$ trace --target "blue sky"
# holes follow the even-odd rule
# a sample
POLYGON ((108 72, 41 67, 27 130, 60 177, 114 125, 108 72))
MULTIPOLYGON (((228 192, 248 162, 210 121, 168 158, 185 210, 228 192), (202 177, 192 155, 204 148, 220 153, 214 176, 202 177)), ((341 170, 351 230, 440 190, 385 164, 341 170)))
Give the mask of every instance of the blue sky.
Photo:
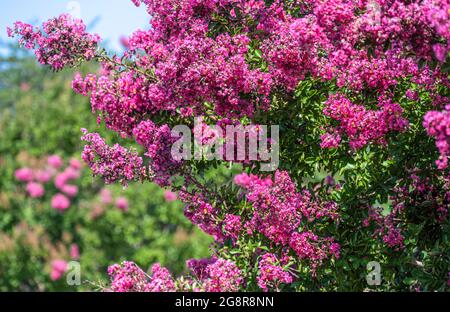
POLYGON ((75 15, 80 15, 87 25, 91 25, 90 32, 98 33, 104 40, 108 40, 108 47, 114 49, 120 49, 120 45, 119 40, 122 35, 129 35, 137 29, 149 29, 149 16, 146 12, 144 7, 136 8, 130 0, 79 0, 75 1, 69 0, 0 0, 0 40, 3 42, 11 40, 6 37, 6 27, 12 25, 15 21, 19 20, 37 25, 50 18, 65 12, 71 13, 75 15))

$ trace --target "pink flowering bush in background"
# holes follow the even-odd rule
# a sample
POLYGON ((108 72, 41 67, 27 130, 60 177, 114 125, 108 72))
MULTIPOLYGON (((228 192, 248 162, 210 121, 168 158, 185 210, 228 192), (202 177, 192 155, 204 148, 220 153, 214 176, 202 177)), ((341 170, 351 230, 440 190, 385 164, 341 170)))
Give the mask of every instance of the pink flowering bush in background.
MULTIPOLYGON (((443 290, 448 288, 449 242, 448 138, 449 134, 447 112, 450 105, 449 55, 450 47, 450 1, 424 0, 243 1, 237 0, 132 0, 149 13, 150 30, 138 30, 128 38, 125 52, 119 56, 111 56, 99 46, 98 36, 87 33, 82 21, 64 14, 45 23, 40 29, 17 21, 7 32, 27 48, 35 51, 38 61, 57 70, 91 60, 97 60, 103 69, 99 74, 75 75, 72 86, 75 92, 88 97, 99 124, 123 137, 135 142, 134 146, 111 145, 99 134, 82 128, 83 159, 95 176, 100 176, 108 183, 152 182, 170 191, 165 197, 169 202, 177 196, 184 204, 184 215, 189 221, 214 239, 210 260, 189 259, 185 275, 175 276, 157 263, 148 274, 131 262, 110 266, 111 291, 276 291, 367 290, 365 267, 369 261, 379 261, 383 270, 382 290, 443 290), (224 161, 182 160, 172 157, 171 148, 177 138, 171 135, 171 129, 180 124, 189 126, 197 142, 210 144, 227 138, 207 126, 194 127, 194 118, 201 116, 207 125, 280 125, 280 159, 278 170, 268 173, 260 170, 261 161, 240 160, 228 168, 225 181, 216 178, 214 172, 231 164, 224 161)), ((42 190, 26 168, 15 173, 18 179, 28 183, 30 197, 41 197, 42 190)), ((72 172, 55 179, 55 186, 67 197, 76 190, 67 188, 72 172)), ((126 211, 129 206, 119 198, 115 204, 126 211)), ((61 196, 55 202, 62 210, 66 203, 61 196)))
POLYGON ((70 159, 70 165, 63 170, 60 170, 63 165, 63 160, 57 155, 52 155, 47 158, 47 166, 33 170, 29 168, 23 168, 16 170, 15 175, 16 179, 21 182, 28 182, 26 189, 29 196, 33 198, 42 198, 45 194, 45 185, 53 182, 58 192, 58 193, 51 198, 51 206, 52 208, 62 212, 69 208, 71 204, 70 199, 78 195, 78 186, 70 183, 76 183, 76 181, 80 176, 81 162, 76 159, 70 159))

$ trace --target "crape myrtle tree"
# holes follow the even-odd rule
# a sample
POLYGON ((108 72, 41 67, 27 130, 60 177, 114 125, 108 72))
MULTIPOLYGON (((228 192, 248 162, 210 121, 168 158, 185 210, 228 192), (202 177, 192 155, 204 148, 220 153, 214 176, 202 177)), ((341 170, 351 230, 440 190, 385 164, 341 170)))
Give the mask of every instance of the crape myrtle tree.
POLYGON ((73 81, 74 91, 90 98, 93 114, 112 131, 135 140, 140 149, 109 144, 97 134, 84 129, 82 139, 86 144, 82 156, 95 175, 102 176, 107 183, 139 181, 151 181, 177 192, 185 205, 185 216, 215 240, 209 259, 187 260, 188 273, 181 277, 173 276, 168 269, 155 264, 148 274, 131 262, 110 266, 112 291, 224 291, 399 290, 448 290, 450 269, 448 207, 450 201, 448 159, 450 152, 450 98, 448 72, 450 44, 450 2, 446 0, 321 0, 317 1, 207 0, 133 0, 134 5, 147 7, 151 26, 149 31, 138 30, 127 39, 124 55, 110 55, 99 47, 100 37, 87 33, 83 22, 64 14, 48 21, 39 29, 19 21, 7 31, 27 48, 33 49, 39 62, 57 70, 92 60, 101 62, 101 74, 76 75, 73 81), (251 125, 279 125, 279 166, 275 172, 262 172, 261 161, 244 161, 193 159, 184 160, 174 157, 170 150, 177 139, 170 132, 177 125, 188 125, 196 133, 195 140, 208 144, 225 139, 225 133, 216 132, 208 125, 251 125), (212 173, 218 166, 230 166, 229 182, 217 184, 212 173), (379 262, 379 283, 367 283, 367 263, 379 262), (194 117, 203 116, 202 129, 194 129, 194 117), (237 166, 243 170, 238 175, 232 169, 237 166))

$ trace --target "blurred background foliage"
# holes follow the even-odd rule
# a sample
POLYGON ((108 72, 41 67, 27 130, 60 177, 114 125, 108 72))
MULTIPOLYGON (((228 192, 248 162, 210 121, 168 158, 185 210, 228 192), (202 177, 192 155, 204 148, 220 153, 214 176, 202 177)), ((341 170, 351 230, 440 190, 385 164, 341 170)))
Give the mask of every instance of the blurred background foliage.
MULTIPOLYGON (((185 270, 185 261, 191 258, 208 257, 211 239, 196 229, 183 215, 183 208, 181 202, 167 202, 164 197, 164 190, 153 184, 133 184, 124 190, 120 185, 108 186, 114 197, 122 196, 128 199, 130 210, 124 213, 113 205, 99 209, 99 191, 105 187, 100 179, 93 178, 89 170, 85 167, 79 182, 80 191, 72 206, 62 214, 50 207, 50 198, 47 194, 42 199, 31 199, 26 196, 24 186, 15 179, 14 172, 19 168, 32 166, 49 155, 57 154, 67 161, 72 158, 79 159, 82 148, 80 128, 98 132, 110 143, 124 141, 97 124, 96 118, 91 112, 88 99, 74 93, 71 88, 71 82, 74 72, 68 70, 56 76, 50 70, 40 67, 29 54, 15 47, 9 47, 9 54, 0 58, 0 291, 69 291, 92 290, 93 284, 105 284, 107 266, 125 260, 134 261, 144 268, 148 268, 157 261, 179 274, 185 270), (80 252, 82 286, 68 286, 65 278, 53 282, 50 277, 51 262, 56 259, 70 260, 68 255, 71 244, 78 244, 80 252)), ((81 73, 96 71, 95 65, 88 65, 80 69, 81 73)))

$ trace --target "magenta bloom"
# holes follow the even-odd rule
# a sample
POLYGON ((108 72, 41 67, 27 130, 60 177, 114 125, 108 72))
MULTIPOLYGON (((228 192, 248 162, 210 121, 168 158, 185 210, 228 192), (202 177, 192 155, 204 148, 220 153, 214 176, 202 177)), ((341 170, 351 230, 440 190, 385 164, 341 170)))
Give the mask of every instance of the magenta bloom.
POLYGON ((45 195, 45 191, 44 187, 40 184, 38 183, 30 182, 27 186, 27 191, 31 198, 39 198, 45 195))
POLYGON ((223 227, 224 233, 235 241, 238 239, 239 233, 242 229, 242 225, 241 216, 230 214, 226 214, 224 221, 224 225, 223 227))
POLYGON ((117 197, 116 204, 117 208, 121 210, 127 212, 129 208, 129 204, 127 199, 123 197, 119 197, 118 199, 117 197))
POLYGON ((62 188, 62 192, 66 194, 68 196, 72 198, 76 196, 78 193, 78 187, 74 185, 64 185, 62 188))
POLYGON ((61 168, 63 164, 63 162, 60 156, 56 155, 53 155, 48 157, 48 163, 52 168, 57 169, 61 168))
POLYGON ((33 173, 32 169, 28 168, 24 168, 16 170, 15 175, 15 177, 18 181, 23 182, 31 182, 33 179, 33 173))
POLYGON ((69 179, 67 175, 68 174, 63 173, 59 173, 55 178, 55 182, 54 180, 55 187, 59 189, 60 190, 62 190, 64 186, 65 186, 69 179))
POLYGON ((75 180, 79 178, 81 174, 79 170, 74 168, 75 167, 69 166, 71 167, 66 168, 63 173, 67 178, 69 180, 75 180))
POLYGON ((172 192, 173 191, 166 190, 164 193, 164 197, 167 202, 173 202, 177 200, 178 199, 176 193, 172 192))
POLYGON ((43 24, 41 29, 34 30, 33 26, 20 22, 16 22, 13 28, 8 28, 7 31, 9 37, 19 36, 19 43, 29 49, 34 49, 39 63, 46 65, 50 65, 55 71, 63 69, 66 66, 74 66, 80 59, 87 60, 91 60, 95 54, 95 50, 100 39, 97 35, 93 35, 86 33, 86 27, 82 21, 74 18, 67 14, 63 14, 58 17, 49 20, 43 24))
POLYGON ((59 260, 54 260, 51 264, 51 271, 50 278, 54 281, 60 280, 63 276, 64 274, 67 270, 67 262, 63 260, 57 259, 59 260))
POLYGON ((35 173, 35 178, 38 182, 42 183, 46 183, 50 181, 52 177, 52 175, 50 171, 46 170, 40 170, 35 173))
POLYGON ((56 194, 52 199, 51 204, 52 208, 62 212, 70 207, 70 201, 67 197, 62 194, 56 194))

